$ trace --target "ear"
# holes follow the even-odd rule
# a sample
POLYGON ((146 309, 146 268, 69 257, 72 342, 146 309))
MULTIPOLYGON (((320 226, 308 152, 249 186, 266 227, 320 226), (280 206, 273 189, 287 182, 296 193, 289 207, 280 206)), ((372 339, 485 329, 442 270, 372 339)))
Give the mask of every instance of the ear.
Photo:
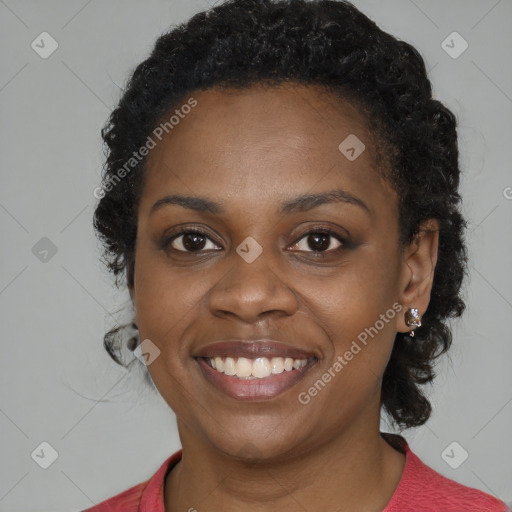
POLYGON ((422 316, 427 309, 433 284, 434 272, 438 257, 439 225, 436 219, 429 219, 421 223, 419 232, 411 243, 403 250, 403 259, 399 285, 400 301, 404 309, 398 319, 397 328, 398 332, 408 332, 412 329, 405 324, 405 311, 409 308, 417 308, 422 316))

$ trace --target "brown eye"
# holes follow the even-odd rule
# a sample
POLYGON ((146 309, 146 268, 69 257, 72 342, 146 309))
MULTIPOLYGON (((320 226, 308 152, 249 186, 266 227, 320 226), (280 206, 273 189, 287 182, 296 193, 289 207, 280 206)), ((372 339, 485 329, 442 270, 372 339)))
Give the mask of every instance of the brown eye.
POLYGON ((328 230, 318 230, 309 232, 302 236, 292 247, 305 252, 324 252, 333 251, 340 248, 345 244, 345 240, 337 234, 328 230), (307 251, 309 247, 312 251, 307 251))
POLYGON ((198 252, 204 250, 216 249, 217 247, 209 237, 203 232, 195 230, 190 230, 186 231, 182 231, 163 244, 167 247, 168 245, 173 249, 180 252, 198 252), (212 245, 208 247, 208 241, 212 245))

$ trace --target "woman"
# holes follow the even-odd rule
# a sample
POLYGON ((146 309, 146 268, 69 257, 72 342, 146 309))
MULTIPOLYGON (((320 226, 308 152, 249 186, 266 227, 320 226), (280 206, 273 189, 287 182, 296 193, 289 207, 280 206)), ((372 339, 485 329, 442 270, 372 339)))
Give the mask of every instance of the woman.
MULTIPOLYGON (((433 380, 433 361, 451 346, 448 318, 460 316, 465 308, 459 293, 467 262, 460 205, 456 117, 433 97, 423 60, 413 47, 385 33, 348 2, 231 0, 160 36, 150 57, 138 66, 102 134, 109 150, 94 221, 105 248, 105 259, 117 279, 125 274, 133 304, 138 335, 134 353, 146 364, 152 382, 176 415, 182 450, 169 456, 152 478, 94 507, 90 511, 338 511, 506 511, 505 504, 490 495, 447 479, 421 462, 402 436, 379 432, 381 406, 399 428, 424 425, 432 409, 419 386, 433 380)), ((113 330, 105 338, 107 350, 118 363, 122 349, 113 330)))

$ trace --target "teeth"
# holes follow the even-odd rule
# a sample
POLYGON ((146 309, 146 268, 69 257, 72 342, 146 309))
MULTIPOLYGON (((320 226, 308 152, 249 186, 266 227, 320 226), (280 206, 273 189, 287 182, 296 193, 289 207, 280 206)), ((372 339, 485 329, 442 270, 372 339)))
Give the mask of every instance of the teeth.
POLYGON ((214 358, 206 358, 211 366, 218 371, 226 375, 239 377, 245 379, 264 378, 288 371, 296 370, 307 365, 307 359, 298 359, 278 357, 274 357, 269 360, 266 356, 254 359, 250 359, 243 357, 236 358, 230 357, 216 357, 214 358))
POLYGON ((236 374, 235 362, 233 358, 229 357, 227 357, 224 362, 224 369, 223 373, 227 375, 232 376, 236 374))
POLYGON ((251 376, 252 366, 252 364, 250 360, 246 358, 241 357, 240 356, 235 363, 235 374, 240 377, 247 377, 251 376))
POLYGON ((284 361, 284 359, 279 357, 275 357, 270 360, 271 372, 273 374, 278 374, 283 372, 285 368, 284 361))
POLYGON ((267 377, 271 375, 271 365, 269 359, 265 357, 263 358, 256 358, 252 364, 251 371, 252 375, 259 378, 263 378, 267 377))
POLYGON ((222 372, 224 371, 224 363, 221 357, 215 357, 214 359, 210 359, 210 362, 214 361, 213 362, 213 367, 219 371, 222 372))

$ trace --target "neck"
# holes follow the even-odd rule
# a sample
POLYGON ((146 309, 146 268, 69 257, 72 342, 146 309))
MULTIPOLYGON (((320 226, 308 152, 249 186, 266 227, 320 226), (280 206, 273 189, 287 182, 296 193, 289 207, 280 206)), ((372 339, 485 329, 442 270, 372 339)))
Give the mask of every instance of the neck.
POLYGON ((405 455, 390 446, 381 436, 378 427, 372 431, 347 430, 312 450, 286 456, 256 461, 241 461, 211 448, 211 444, 201 443, 189 431, 180 429, 183 451, 182 459, 168 475, 165 485, 165 496, 166 512, 195 509, 205 512, 222 510, 226 512, 243 510, 249 512, 265 512, 277 509, 283 512, 303 510, 336 510, 340 512, 381 512, 391 498, 399 483, 405 463, 405 455))

